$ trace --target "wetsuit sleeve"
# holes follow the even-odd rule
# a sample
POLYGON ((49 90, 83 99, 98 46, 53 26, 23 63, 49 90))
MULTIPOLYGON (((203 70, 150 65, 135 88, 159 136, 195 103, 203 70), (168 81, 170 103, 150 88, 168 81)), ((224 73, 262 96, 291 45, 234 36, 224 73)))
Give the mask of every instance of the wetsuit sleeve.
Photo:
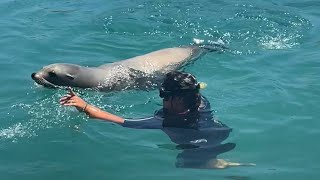
POLYGON ((123 124, 122 125, 123 127, 139 129, 161 129, 162 127, 162 120, 158 119, 154 117, 146 117, 148 118, 132 119, 125 119, 123 124))

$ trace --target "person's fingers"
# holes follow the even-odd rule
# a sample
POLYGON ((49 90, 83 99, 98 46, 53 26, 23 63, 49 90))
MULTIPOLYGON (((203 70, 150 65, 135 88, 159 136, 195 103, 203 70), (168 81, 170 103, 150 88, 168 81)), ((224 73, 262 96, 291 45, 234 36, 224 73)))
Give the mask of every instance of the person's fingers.
POLYGON ((65 106, 75 106, 75 103, 69 103, 71 102, 63 104, 65 106))
POLYGON ((67 95, 63 96, 61 99, 60 97, 60 101, 70 100, 79 101, 80 98, 78 96, 70 95, 67 95))
POLYGON ((69 98, 65 98, 67 99, 62 99, 61 98, 60 103, 66 103, 70 102, 75 103, 76 101, 69 98))
POLYGON ((69 102, 71 101, 67 99, 65 100, 60 100, 60 102, 59 100, 60 104, 64 104, 69 102))
POLYGON ((63 97, 74 97, 72 95, 68 94, 67 94, 63 97))
POLYGON ((69 94, 65 95, 61 98, 60 99, 60 104, 66 106, 75 106, 75 107, 79 106, 82 102, 83 100, 77 96, 75 92, 73 91, 71 87, 67 87, 68 93, 69 94))
POLYGON ((76 96, 76 94, 72 89, 71 87, 66 88, 68 89, 70 95, 72 96, 76 96))
POLYGON ((67 101, 60 101, 60 104, 63 105, 69 102, 67 101))
POLYGON ((78 102, 73 100, 71 100, 63 102, 63 105, 67 105, 76 106, 78 105, 78 102))
POLYGON ((60 97, 60 101, 67 100, 71 98, 70 94, 69 96, 65 95, 67 96, 63 96, 61 99, 60 97))

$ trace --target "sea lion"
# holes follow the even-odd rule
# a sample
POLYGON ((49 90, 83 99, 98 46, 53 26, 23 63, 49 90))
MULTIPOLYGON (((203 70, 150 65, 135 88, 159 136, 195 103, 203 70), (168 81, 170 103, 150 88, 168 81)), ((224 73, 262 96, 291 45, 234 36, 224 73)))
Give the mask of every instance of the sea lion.
POLYGON ((62 63, 52 64, 44 67, 39 71, 31 75, 32 78, 36 83, 46 87, 52 88, 65 87, 91 88, 104 91, 109 91, 131 89, 144 89, 152 87, 157 87, 166 73, 173 70, 178 70, 187 64, 197 59, 205 53, 210 51, 222 51, 226 48, 220 44, 213 44, 209 45, 194 45, 161 49, 147 54, 116 62, 102 65, 98 67, 84 67, 79 65, 62 63))

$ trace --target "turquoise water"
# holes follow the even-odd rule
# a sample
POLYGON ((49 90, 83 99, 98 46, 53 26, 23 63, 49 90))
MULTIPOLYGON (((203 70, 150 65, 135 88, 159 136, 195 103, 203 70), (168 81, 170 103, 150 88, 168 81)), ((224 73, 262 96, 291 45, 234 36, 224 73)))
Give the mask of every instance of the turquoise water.
MULTIPOLYGON (((317 142, 320 135, 319 124, 320 80, 320 34, 320 2, 313 0, 250 1, 168 0, 105 1, 101 0, 83 1, 67 1, 23 0, 19 1, 3 0, 0 4, 0 64, 1 99, 0 104, 0 180, 23 179, 194 179, 271 179, 275 180, 292 179, 319 179, 319 154, 320 146, 317 142), (209 85, 202 92, 211 102, 217 118, 234 129, 227 141, 236 143, 236 148, 218 157, 229 161, 255 163, 256 167, 238 167, 221 170, 180 169, 175 167, 176 156, 181 150, 161 147, 173 144, 163 132, 155 130, 140 130, 126 129, 114 124, 88 119, 74 109, 62 107, 58 104, 58 100, 66 91, 47 89, 36 86, 30 77, 31 73, 48 64, 59 62, 66 62, 89 66, 95 66, 120 60, 163 48, 190 44, 194 38, 210 42, 224 42, 232 52, 219 54, 215 53, 208 54, 184 69, 209 85)), ((131 91, 112 93, 81 91, 80 95, 91 103, 124 117, 139 117, 152 114, 154 110, 161 107, 161 100, 157 91, 131 91)))

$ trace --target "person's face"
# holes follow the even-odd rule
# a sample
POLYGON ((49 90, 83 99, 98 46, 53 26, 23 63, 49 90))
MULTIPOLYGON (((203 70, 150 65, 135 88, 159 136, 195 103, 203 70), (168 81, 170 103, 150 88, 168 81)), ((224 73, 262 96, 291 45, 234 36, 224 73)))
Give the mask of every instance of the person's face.
POLYGON ((182 97, 175 96, 173 97, 167 97, 163 99, 163 107, 168 110, 169 113, 180 113, 184 111, 185 111, 185 107, 184 102, 182 97))

